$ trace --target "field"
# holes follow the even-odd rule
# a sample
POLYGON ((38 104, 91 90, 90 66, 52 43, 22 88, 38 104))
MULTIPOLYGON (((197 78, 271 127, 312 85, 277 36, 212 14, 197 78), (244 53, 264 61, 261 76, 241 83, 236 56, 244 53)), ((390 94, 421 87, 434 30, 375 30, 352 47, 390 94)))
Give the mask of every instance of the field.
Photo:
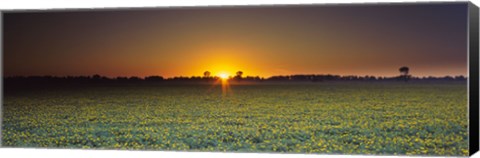
POLYGON ((330 154, 341 153, 345 154, 428 155, 457 155, 468 156, 467 87, 465 82, 437 83, 383 83, 379 82, 327 83, 231 85, 228 93, 223 94, 221 86, 203 85, 153 85, 93 86, 66 88, 51 88, 12 92, 4 94, 2 132, 3 146, 20 147, 76 148, 163 150, 192 151, 263 152, 276 152, 330 154))

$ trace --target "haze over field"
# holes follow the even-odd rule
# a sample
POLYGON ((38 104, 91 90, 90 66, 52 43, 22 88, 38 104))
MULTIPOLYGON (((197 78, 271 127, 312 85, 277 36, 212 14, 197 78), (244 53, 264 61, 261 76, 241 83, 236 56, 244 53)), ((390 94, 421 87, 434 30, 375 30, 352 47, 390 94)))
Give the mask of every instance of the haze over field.
POLYGON ((240 70, 247 75, 266 77, 277 75, 306 74, 369 75, 380 76, 398 76, 398 68, 405 65, 411 68, 411 74, 415 76, 446 76, 467 75, 467 3, 445 4, 362 5, 289 6, 181 8, 110 10, 96 11, 91 10, 77 11, 49 11, 17 13, 13 12, 4 14, 4 76, 27 75, 54 75, 58 76, 99 74, 111 77, 122 76, 139 76, 160 75, 165 77, 180 76, 199 76, 208 69, 214 75, 225 73, 231 75, 240 70))

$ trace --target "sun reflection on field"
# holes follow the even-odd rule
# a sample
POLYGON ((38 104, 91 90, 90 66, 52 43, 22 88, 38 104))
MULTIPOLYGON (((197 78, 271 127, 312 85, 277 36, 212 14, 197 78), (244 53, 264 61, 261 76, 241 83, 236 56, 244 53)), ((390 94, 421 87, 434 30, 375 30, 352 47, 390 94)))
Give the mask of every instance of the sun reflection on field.
POLYGON ((222 90, 222 96, 225 97, 226 97, 226 96, 231 90, 230 91, 230 86, 228 80, 228 76, 225 74, 224 73, 225 76, 220 75, 222 90))

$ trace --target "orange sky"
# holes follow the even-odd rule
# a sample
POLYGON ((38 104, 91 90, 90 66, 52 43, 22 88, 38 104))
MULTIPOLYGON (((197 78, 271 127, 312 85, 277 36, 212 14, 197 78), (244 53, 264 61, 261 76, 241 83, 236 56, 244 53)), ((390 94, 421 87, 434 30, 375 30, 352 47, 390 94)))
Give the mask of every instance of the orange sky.
POLYGON ((438 4, 396 5, 356 5, 249 7, 205 8, 166 8, 134 10, 32 12, 28 13, 8 12, 4 14, 4 72, 6 76, 19 75, 88 75, 99 74, 111 77, 122 76, 139 76, 160 75, 165 77, 182 76, 202 76, 204 71, 211 71, 213 76, 223 72, 232 75, 240 69, 246 75, 266 77, 274 75, 309 74, 365 75, 386 76, 399 75, 398 68, 402 66, 409 66, 413 76, 424 76, 467 75, 467 3, 446 4, 438 4))

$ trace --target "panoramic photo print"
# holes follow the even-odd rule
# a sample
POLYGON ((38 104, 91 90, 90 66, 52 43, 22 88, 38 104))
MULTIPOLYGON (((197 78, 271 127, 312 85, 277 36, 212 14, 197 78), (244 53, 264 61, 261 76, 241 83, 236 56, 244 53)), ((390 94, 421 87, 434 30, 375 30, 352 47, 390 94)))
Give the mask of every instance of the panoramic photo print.
POLYGON ((126 9, 106 9, 11 11, 3 13, 3 94, 1 135, 3 147, 32 148, 149 150, 158 151, 190 151, 325 154, 468 156, 468 56, 467 51, 468 2, 453 3, 316 5, 190 7, 126 9))

